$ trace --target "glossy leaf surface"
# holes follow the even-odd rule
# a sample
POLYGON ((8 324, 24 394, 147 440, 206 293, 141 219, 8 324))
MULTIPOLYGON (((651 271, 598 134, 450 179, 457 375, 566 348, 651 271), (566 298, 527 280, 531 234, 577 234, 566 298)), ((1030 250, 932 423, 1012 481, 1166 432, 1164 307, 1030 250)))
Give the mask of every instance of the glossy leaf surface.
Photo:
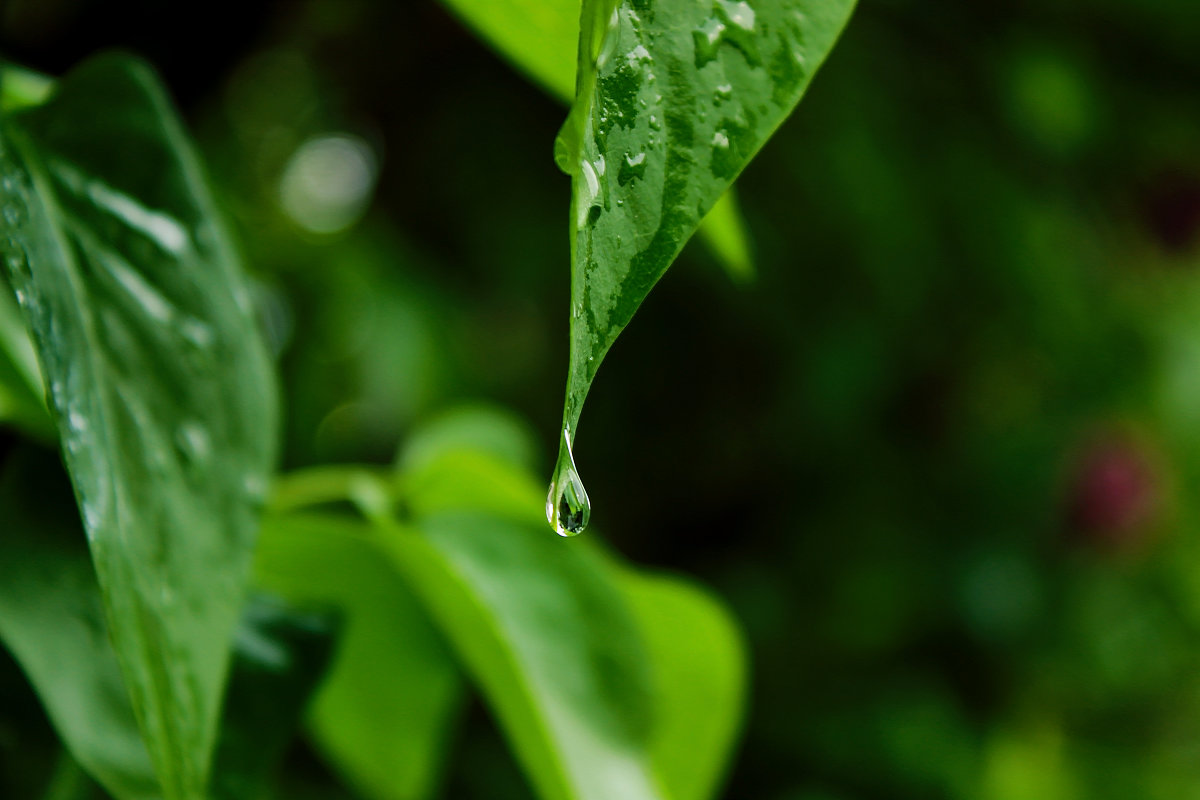
MULTIPOLYGON (((497 51, 551 94, 568 105, 574 99, 581 5, 580 0, 442 0, 497 51)), ((701 226, 700 232, 720 262, 735 280, 745 280, 754 273, 747 233, 731 188, 713 207, 701 226)))
POLYGON ((329 673, 311 707, 308 724, 323 755, 365 796, 377 800, 421 800, 434 794, 445 746, 463 700, 463 680, 454 660, 401 577, 369 536, 370 528, 361 520, 315 513, 272 515, 265 520, 256 557, 257 584, 302 606, 328 607, 339 612, 343 627, 341 642, 329 673))
POLYGON ((275 390, 271 371, 252 314, 242 275, 179 121, 153 75, 137 61, 110 55, 86 64, 61 81, 48 103, 5 118, 0 138, 0 243, 9 276, 34 339, 105 602, 114 644, 137 717, 168 800, 203 797, 234 626, 242 600, 261 496, 273 458, 275 390))
MULTIPOLYGON (((109 637, 101 595, 69 486, 58 459, 46 451, 23 447, 9 457, 0 473, 0 512, 6 523, 0 542, 0 639, 25 671, 61 739, 81 766, 117 800, 156 800, 163 795, 141 736, 109 637)), ((297 612, 274 602, 258 600, 248 606, 237 629, 230 687, 223 715, 212 796, 218 800, 249 800, 260 796, 264 780, 297 728, 297 719, 321 675, 332 646, 332 631, 328 618, 297 612)))
POLYGON ((608 349, 719 197, 796 104, 848 18, 853 0, 587 0, 584 6, 577 99, 556 146, 556 160, 573 178, 572 226, 574 231, 570 367, 563 428, 574 436, 583 400, 608 349))

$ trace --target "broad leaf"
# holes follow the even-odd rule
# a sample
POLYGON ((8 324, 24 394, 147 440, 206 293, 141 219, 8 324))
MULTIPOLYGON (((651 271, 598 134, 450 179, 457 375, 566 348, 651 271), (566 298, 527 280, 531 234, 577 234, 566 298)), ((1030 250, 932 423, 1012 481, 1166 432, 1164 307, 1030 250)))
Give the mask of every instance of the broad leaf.
POLYGON ((103 594, 113 641, 141 728, 168 800, 203 797, 234 625, 243 598, 260 498, 273 457, 275 388, 241 275, 185 134, 152 74, 138 62, 111 56, 93 60, 63 80, 48 103, 5 117, 0 137, 0 250, 35 343, 103 594))
POLYGON ((403 477, 405 506, 414 517, 412 530, 386 520, 381 523, 391 551, 489 699, 541 798, 659 797, 689 800, 711 797, 729 755, 741 712, 744 676, 742 648, 734 625, 718 603, 688 583, 638 572, 586 542, 567 543, 545 535, 537 506, 541 489, 530 474, 466 443, 445 446, 403 477))
POLYGON ((709 210, 798 101, 850 15, 854 0, 585 0, 580 43, 578 89, 575 104, 556 144, 556 160, 573 178, 571 355, 563 430, 573 437, 584 398, 607 351, 709 210))
MULTIPOLYGON (((6 522, 0 541, 0 640, 10 650, 30 680, 58 734, 73 756, 116 800, 158 800, 163 795, 140 734, 109 637, 101 596, 70 488, 57 458, 43 451, 24 448, 9 456, 0 475, 0 515, 6 522)), ((325 620, 260 601, 250 604, 235 635, 236 648, 212 791, 216 800, 248 800, 258 797, 264 779, 296 729, 296 719, 319 676, 332 644, 325 620)))
POLYGON ((395 569, 367 536, 371 530, 360 520, 308 513, 270 516, 265 521, 256 558, 257 584, 298 604, 328 606, 340 612, 344 626, 340 646, 329 673, 311 707, 309 726, 321 751, 364 796, 377 800, 421 800, 434 794, 445 747, 464 694, 461 674, 447 649, 395 569))
MULTIPOLYGON (((581 4, 580 0, 442 0, 499 53, 563 103, 570 104, 574 98, 581 4)), ((737 280, 745 280, 754 274, 745 228, 731 188, 709 213, 700 228, 701 234, 729 274, 737 280)))

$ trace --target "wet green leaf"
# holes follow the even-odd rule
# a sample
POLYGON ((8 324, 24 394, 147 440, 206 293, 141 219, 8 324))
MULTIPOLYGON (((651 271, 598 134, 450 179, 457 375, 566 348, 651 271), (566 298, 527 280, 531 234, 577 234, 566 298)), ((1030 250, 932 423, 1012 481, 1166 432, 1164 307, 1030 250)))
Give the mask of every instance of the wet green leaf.
POLYGON ((556 160, 573 178, 572 225, 573 233, 570 367, 563 427, 573 437, 583 402, 604 355, 716 201, 796 104, 848 18, 854 0, 586 0, 581 31, 579 79, 575 104, 556 144, 556 160))
MULTIPOLYGON (((61 739, 79 764, 117 800, 159 800, 163 795, 137 725, 108 632, 101 595, 69 485, 57 458, 45 451, 23 447, 8 458, 0 475, 0 514, 6 522, 0 542, 0 640, 11 651, 33 685, 61 739)), ((262 784, 297 728, 297 719, 323 671, 332 643, 329 620, 258 598, 247 607, 236 630, 234 658, 217 755, 212 797, 218 800, 248 800, 260 796, 262 784)))
MULTIPOLYGON (((559 100, 569 104, 575 96, 575 86, 581 5, 580 0, 442 0, 498 52, 559 100)), ((754 273, 745 225, 738 210, 731 188, 723 200, 715 204, 701 226, 700 232, 720 262, 735 280, 744 281, 754 273)))
POLYGON ((417 800, 433 795, 440 772, 444 750, 464 694, 462 678, 455 662, 401 577, 369 536, 369 526, 356 519, 309 513, 270 516, 265 520, 256 557, 257 584, 303 606, 325 606, 338 610, 343 620, 343 634, 336 659, 312 706, 309 726, 320 750, 364 796, 378 800, 417 800))
POLYGON ((181 125, 153 75, 140 63, 116 55, 93 60, 61 81, 47 103, 5 118, 0 137, 0 250, 34 339, 103 594, 111 634, 139 723, 168 800, 203 797, 228 659, 230 638, 243 597, 261 495, 273 457, 275 387, 241 274, 181 125))

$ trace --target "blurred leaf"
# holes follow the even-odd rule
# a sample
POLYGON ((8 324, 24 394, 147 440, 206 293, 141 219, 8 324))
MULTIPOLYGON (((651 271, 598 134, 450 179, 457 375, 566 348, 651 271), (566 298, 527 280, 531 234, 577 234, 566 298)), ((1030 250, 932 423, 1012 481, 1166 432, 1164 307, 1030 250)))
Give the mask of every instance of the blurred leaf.
POLYGON ((295 735, 310 698, 324 674, 332 653, 338 621, 334 615, 297 611, 269 597, 256 596, 247 604, 235 634, 234 653, 221 726, 210 795, 215 800, 256 800, 265 796, 273 772, 295 735))
POLYGON ((722 608, 702 591, 681 581, 638 573, 585 542, 568 543, 545 534, 540 515, 540 485, 525 471, 463 442, 402 476, 403 498, 415 521, 413 531, 382 520, 389 548, 491 702, 523 765, 543 798, 642 796, 695 800, 711 797, 728 758, 740 717, 744 676, 743 656, 736 628, 722 608))
POLYGON ((749 3, 724 0, 701 4, 689 1, 587 0, 582 17, 579 78, 575 103, 555 146, 556 161, 572 177, 574 246, 572 257, 571 358, 563 430, 573 437, 587 391, 608 349, 719 197, 796 104, 849 17, 854 0, 749 3))
POLYGON ((405 444, 398 462, 402 470, 418 470, 449 450, 466 449, 485 452, 497 459, 524 470, 535 468, 537 450, 533 435, 524 421, 504 409, 483 405, 460 406, 445 412, 418 428, 405 444))
POLYGON ((369 527, 361 521, 325 515, 295 514, 266 518, 256 557, 257 584, 302 606, 321 605, 338 610, 344 621, 344 631, 334 663, 312 706, 309 725, 320 749, 365 796, 382 800, 415 800, 433 795, 448 734, 457 717, 463 694, 460 673, 440 638, 397 573, 373 542, 368 541, 369 527))
POLYGON ((740 212, 736 193, 732 187, 723 193, 702 220, 699 232, 730 276, 735 282, 744 283, 754 280, 755 270, 748 233, 740 212))
POLYGON ((618 591, 593 553, 548 536, 540 522, 521 524, 477 512, 445 511, 420 518, 417 531, 381 519, 379 534, 385 546, 484 693, 539 796, 546 800, 663 798, 647 756, 651 698, 646 658, 634 622, 618 591))
POLYGON ((40 439, 51 441, 57 437, 53 422, 48 414, 42 398, 43 391, 41 377, 34 350, 17 304, 6 281, 0 273, 0 422, 9 422, 40 439))
MULTIPOLYGON (((442 0, 498 52, 552 95, 568 105, 574 97, 581 7, 581 0, 442 0)), ((729 189, 722 200, 717 202, 702 223, 701 233, 718 259, 733 279, 743 282, 753 275, 753 267, 745 225, 738 210, 733 190, 729 189)))
POLYGON ((53 89, 53 81, 46 76, 0 61, 0 111, 12 111, 42 103, 48 98, 53 89))
POLYGON ((702 588, 679 579, 647 575, 621 566, 618 581, 636 619, 652 665, 655 719, 650 752, 657 772, 672 800, 704 800, 715 796, 731 756, 741 722, 746 676, 744 646, 736 624, 722 605, 702 588))
POLYGON ((37 348, 104 596, 111 633, 138 718, 168 800, 202 796, 212 750, 231 635, 242 599, 260 498, 274 454, 274 383, 236 260, 220 225, 191 147, 154 76, 137 61, 110 55, 91 61, 59 83, 56 95, 46 104, 6 118, 0 142, 0 247, 37 348))
POLYGON ((76 760, 118 800, 159 800, 161 792, 139 732, 109 639, 101 597, 69 488, 55 457, 41 451, 19 450, 9 456, 0 475, 0 515, 5 521, 0 543, 0 638, 19 662, 41 700, 57 732, 76 760))
POLYGON ((544 89, 567 103, 574 94, 576 62, 581 0, 442 0, 448 6, 467 23, 490 45, 544 89))
MULTIPOLYGON (((0 475, 0 513, 6 524, 0 543, 0 638, 17 659, 39 696, 57 732, 74 758, 117 800, 156 800, 163 795, 139 732, 108 633, 100 592, 68 484, 56 456, 26 447, 10 455, 0 475)), ((329 651, 329 626, 324 620, 259 600, 248 607, 236 632, 234 657, 216 761, 213 796, 219 800, 248 800, 259 796, 262 782, 296 729, 296 720, 322 671, 329 651)))

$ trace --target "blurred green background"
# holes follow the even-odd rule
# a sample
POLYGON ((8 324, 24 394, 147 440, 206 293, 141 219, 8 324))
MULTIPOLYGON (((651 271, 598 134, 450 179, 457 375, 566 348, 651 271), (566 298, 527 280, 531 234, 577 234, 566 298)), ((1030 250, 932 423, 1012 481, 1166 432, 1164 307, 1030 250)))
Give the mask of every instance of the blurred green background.
MULTIPOLYGON (((806 99, 738 182, 759 275, 749 286, 734 286, 702 245, 689 246, 600 371, 577 440, 576 457, 594 503, 593 530, 635 561, 692 574, 716 588, 739 616, 752 649, 753 679, 745 732, 725 796, 766 800, 1200 798, 1200 25, 1195 0, 864 1, 806 99)), ((5 0, 0 6, 0 51, 14 61, 57 75, 98 48, 128 47, 157 64, 197 135, 247 256, 287 389, 285 468, 342 461, 387 461, 418 422, 467 400, 509 408, 536 429, 549 477, 567 364, 569 181, 554 168, 550 147, 564 112, 432 0, 218 0, 198 6, 127 0, 5 0)), ((529 791, 488 717, 477 705, 450 753, 445 798, 527 798, 529 791)), ((18 737, 52 736, 6 655, 0 663, 0 763, 10 787, 45 765, 10 760, 18 737)), ((290 757, 296 797, 348 798, 301 743, 290 757)))

